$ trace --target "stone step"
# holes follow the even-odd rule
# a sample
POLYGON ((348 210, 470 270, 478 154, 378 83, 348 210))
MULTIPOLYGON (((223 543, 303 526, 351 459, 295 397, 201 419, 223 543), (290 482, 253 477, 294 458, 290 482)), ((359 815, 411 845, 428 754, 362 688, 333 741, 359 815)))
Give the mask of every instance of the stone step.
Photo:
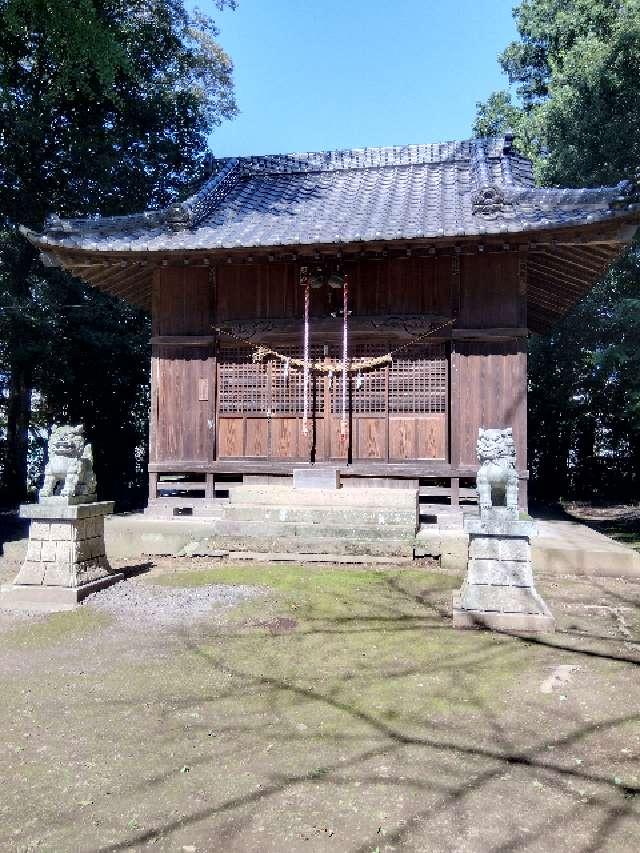
POLYGON ((309 524, 348 526, 374 526, 403 525, 414 530, 416 526, 416 517, 415 508, 399 509, 392 507, 384 507, 376 508, 362 507, 281 505, 274 507, 263 505, 233 503, 226 506, 220 518, 227 521, 295 522, 309 524))
POLYGON ((243 485, 229 488, 230 503, 274 506, 291 505, 310 507, 348 507, 414 509, 417 514, 417 489, 381 489, 377 488, 365 489, 296 489, 284 486, 253 486, 243 485))
POLYGON ((231 554, 235 551, 263 553, 276 553, 293 555, 318 554, 339 556, 386 557, 402 557, 408 559, 413 558, 413 539, 386 539, 370 540, 358 538, 349 538, 331 539, 324 537, 305 538, 301 537, 286 538, 282 536, 273 537, 261 536, 248 536, 236 537, 215 535, 206 540, 209 548, 213 550, 226 549, 231 554))
POLYGON ((416 527, 406 524, 369 525, 361 524, 354 525, 322 523, 312 524, 293 521, 240 521, 224 520, 212 522, 212 534, 217 536, 250 537, 254 538, 261 537, 274 539, 280 536, 288 539, 297 538, 322 538, 328 541, 344 538, 348 539, 352 538, 366 540, 399 539, 414 540, 416 527))
POLYGON ((248 551, 232 551, 228 553, 229 561, 271 562, 275 563, 286 562, 309 563, 326 563, 334 565, 392 565, 405 566, 412 565, 412 556, 406 556, 337 555, 329 552, 321 553, 262 552, 248 551))

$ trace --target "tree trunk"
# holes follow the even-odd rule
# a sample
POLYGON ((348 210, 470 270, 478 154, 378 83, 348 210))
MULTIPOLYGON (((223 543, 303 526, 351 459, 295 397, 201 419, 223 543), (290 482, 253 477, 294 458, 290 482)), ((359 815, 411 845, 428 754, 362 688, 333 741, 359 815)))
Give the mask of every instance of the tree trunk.
POLYGON ((28 444, 31 409, 31 396, 32 392, 29 372, 23 364, 13 363, 9 379, 9 391, 7 403, 7 436, 2 488, 3 498, 8 505, 16 505, 26 498, 27 488, 28 444))
POLYGON ((0 490, 5 505, 15 505, 25 498, 27 493, 28 444, 31 407, 33 353, 32 348, 36 332, 31 321, 29 275, 36 254, 34 249, 22 238, 18 238, 17 250, 13 255, 8 277, 8 290, 13 306, 13 312, 9 313, 6 345, 8 398, 6 404, 6 442, 0 490))

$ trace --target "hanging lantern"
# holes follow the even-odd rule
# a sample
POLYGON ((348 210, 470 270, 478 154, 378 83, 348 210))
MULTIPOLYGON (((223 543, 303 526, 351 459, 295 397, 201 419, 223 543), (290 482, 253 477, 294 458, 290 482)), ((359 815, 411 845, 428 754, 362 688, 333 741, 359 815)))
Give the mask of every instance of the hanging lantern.
POLYGON ((312 289, 319 289, 324 286, 325 282, 325 277, 322 269, 319 265, 311 274, 310 277, 309 282, 312 289))

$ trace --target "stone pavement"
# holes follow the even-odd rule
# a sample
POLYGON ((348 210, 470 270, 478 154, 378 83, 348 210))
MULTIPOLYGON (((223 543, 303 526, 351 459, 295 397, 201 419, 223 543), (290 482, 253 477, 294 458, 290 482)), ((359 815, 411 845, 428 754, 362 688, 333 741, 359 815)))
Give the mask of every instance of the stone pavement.
POLYGON ((625 577, 640 577, 640 555, 632 549, 575 520, 538 520, 539 534, 533 545, 534 570, 551 573, 596 576, 625 577))

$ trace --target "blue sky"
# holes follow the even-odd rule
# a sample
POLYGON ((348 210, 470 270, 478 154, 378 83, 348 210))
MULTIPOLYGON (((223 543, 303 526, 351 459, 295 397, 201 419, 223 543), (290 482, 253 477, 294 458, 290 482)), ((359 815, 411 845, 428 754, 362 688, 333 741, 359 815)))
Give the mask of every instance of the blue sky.
POLYGON ((431 0, 366 0, 309 2, 290 0, 239 0, 238 10, 218 12, 210 0, 200 0, 196 5, 215 18, 221 30, 220 42, 234 60, 237 98, 241 113, 233 122, 225 122, 210 138, 215 156, 273 153, 442 141, 469 137, 475 112, 475 103, 506 84, 495 58, 516 33, 511 13, 515 0, 460 0, 454 3, 431 0))

